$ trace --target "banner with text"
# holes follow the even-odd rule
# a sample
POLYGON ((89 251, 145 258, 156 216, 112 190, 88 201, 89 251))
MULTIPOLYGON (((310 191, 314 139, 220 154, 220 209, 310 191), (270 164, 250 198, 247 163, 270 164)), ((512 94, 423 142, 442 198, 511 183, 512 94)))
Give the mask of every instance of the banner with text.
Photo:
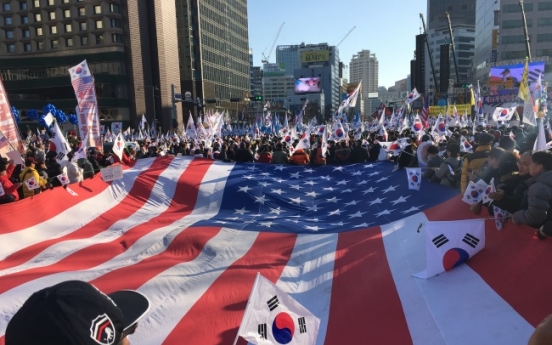
POLYGON ((83 61, 83 62, 69 69, 72 84, 74 89, 78 104, 76 108, 76 114, 78 119, 80 136, 84 139, 90 130, 89 136, 90 146, 96 147, 102 145, 101 141, 100 124, 98 113, 97 100, 95 90, 94 79, 88 67, 86 60, 83 61))
MULTIPOLYGON (((455 104, 457 105, 450 105, 448 108, 448 115, 452 115, 453 115, 454 107, 455 106, 458 114, 463 116, 467 111, 467 114, 471 115, 471 105, 469 104, 455 104)), ((440 113, 444 116, 446 116, 447 114, 447 108, 446 106, 442 107, 438 106, 430 106, 429 109, 429 115, 432 117, 438 117, 440 113)))
POLYGON ((11 146, 12 147, 21 153, 25 153, 25 149, 23 144, 16 124, 14 120, 7 96, 2 80, 0 78, 0 130, 3 134, 2 138, 3 138, 4 145, 0 145, 0 153, 5 156, 6 153, 12 150, 11 146))

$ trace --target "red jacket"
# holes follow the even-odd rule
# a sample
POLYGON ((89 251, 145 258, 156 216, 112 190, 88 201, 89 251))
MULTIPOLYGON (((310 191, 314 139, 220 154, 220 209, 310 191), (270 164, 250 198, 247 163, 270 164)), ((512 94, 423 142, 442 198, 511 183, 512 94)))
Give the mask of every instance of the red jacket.
MULTIPOLYGON (((4 175, 0 175, 0 184, 2 187, 5 193, 5 195, 11 195, 16 199, 14 200, 19 200, 19 195, 17 191, 18 186, 14 184, 10 181, 10 178, 15 168, 16 167, 12 164, 11 164, 7 166, 6 174, 4 175)), ((0 198, 4 198, 6 196, 1 196, 0 198)))

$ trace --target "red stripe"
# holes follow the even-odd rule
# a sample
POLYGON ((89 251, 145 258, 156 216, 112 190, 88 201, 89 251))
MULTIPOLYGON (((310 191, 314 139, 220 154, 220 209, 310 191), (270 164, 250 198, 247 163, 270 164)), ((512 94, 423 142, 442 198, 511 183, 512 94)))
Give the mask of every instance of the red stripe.
POLYGON ((194 261, 203 249, 206 243, 219 233, 220 228, 204 227, 191 227, 177 235, 165 250, 157 255, 148 258, 135 265, 124 267, 110 272, 94 280, 90 281, 90 283, 106 293, 127 289, 137 289, 151 279, 168 269, 178 264, 194 261))
POLYGON ((76 192, 79 196, 72 196, 65 190, 61 187, 57 187, 52 190, 48 190, 30 198, 26 198, 13 203, 1 205, 2 214, 7 215, 2 217, 0 229, 0 234, 4 234, 31 227, 39 224, 58 215, 74 205, 91 198, 99 194, 109 187, 109 183, 105 183, 98 174, 93 179, 89 179, 77 184, 71 184, 70 188, 76 192))
MULTIPOLYGON (((271 233, 265 233, 261 232, 250 250, 241 258, 225 270, 174 328, 163 344, 181 344, 184 338, 188 344, 232 344, 238 331, 255 278, 258 272, 271 281, 276 283, 290 258, 297 238, 297 234, 271 233)), ((235 245, 239 245, 239 236, 235 245)))
MULTIPOLYGON (((135 227, 111 242, 94 244, 68 256, 56 263, 49 266, 36 268, 0 277, 0 294, 16 286, 52 273, 86 269, 100 264, 111 259, 124 251, 144 235, 183 216, 182 211, 190 213, 196 203, 193 195, 197 195, 197 189, 209 164, 202 164, 203 167, 187 169, 180 177, 175 193, 176 200, 172 201, 170 207, 162 214, 145 223, 135 227), (194 202, 189 204, 182 203, 182 198, 194 202)), ((20 263, 24 262, 49 246, 56 243, 68 240, 88 238, 97 234, 112 226, 116 221, 129 217, 145 204, 151 195, 151 191, 159 176, 165 169, 167 160, 156 160, 150 169, 140 175, 128 196, 115 208, 111 209, 82 228, 60 239, 46 241, 19 252, 6 263, 12 266, 14 261, 20 263), (19 256, 25 256, 24 260, 19 256)), ((190 165, 201 165, 193 161, 190 165)))
MULTIPOLYGON (((552 310, 552 301, 548 287, 552 286, 552 240, 541 241, 536 237, 534 229, 527 226, 514 224, 508 220, 501 231, 497 230, 493 220, 486 220, 486 247, 466 263, 484 279, 487 284, 533 326, 537 326, 552 310)), ((468 205, 461 201, 461 195, 425 212, 430 221, 481 218, 491 218, 485 207, 479 216, 470 211, 468 205)))
POLYGON ((340 233, 336 250, 334 272, 327 333, 324 344, 412 344, 412 340, 409 332, 401 302, 388 264, 380 228, 374 227, 369 229, 340 233))

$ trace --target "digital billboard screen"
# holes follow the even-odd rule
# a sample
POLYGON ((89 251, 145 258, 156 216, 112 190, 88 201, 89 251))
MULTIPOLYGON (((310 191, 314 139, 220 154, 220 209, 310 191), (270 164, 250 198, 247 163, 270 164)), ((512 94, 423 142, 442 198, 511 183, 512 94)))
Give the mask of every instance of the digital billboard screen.
POLYGON ((296 94, 309 93, 320 93, 321 91, 321 78, 319 77, 313 77, 309 78, 299 78, 295 80, 294 89, 296 94))
MULTIPOLYGON (((489 85, 503 85, 507 88, 512 88, 517 87, 517 83, 521 82, 524 68, 524 62, 519 64, 491 67, 489 78, 489 85)), ((537 62, 530 62, 529 65, 528 75, 530 83, 536 81, 541 74, 544 74, 545 70, 545 62, 541 61, 537 62)))

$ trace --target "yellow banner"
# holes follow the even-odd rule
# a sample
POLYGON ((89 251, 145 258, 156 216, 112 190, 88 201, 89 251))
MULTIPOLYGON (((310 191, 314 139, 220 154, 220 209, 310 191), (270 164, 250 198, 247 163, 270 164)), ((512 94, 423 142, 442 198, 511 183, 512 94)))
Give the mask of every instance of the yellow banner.
MULTIPOLYGON (((429 109, 429 115, 437 117, 441 112, 445 117, 447 110, 445 105, 445 107, 435 106, 430 106, 429 109)), ((471 105, 469 104, 457 104, 456 107, 457 111, 459 115, 463 115, 466 111, 468 113, 466 114, 471 114, 471 105)), ((449 106, 448 115, 452 115, 454 110, 454 106, 449 106)))
POLYGON ((314 51, 303 51, 301 54, 301 62, 304 63, 311 63, 324 62, 329 61, 329 51, 327 50, 318 50, 314 51))

